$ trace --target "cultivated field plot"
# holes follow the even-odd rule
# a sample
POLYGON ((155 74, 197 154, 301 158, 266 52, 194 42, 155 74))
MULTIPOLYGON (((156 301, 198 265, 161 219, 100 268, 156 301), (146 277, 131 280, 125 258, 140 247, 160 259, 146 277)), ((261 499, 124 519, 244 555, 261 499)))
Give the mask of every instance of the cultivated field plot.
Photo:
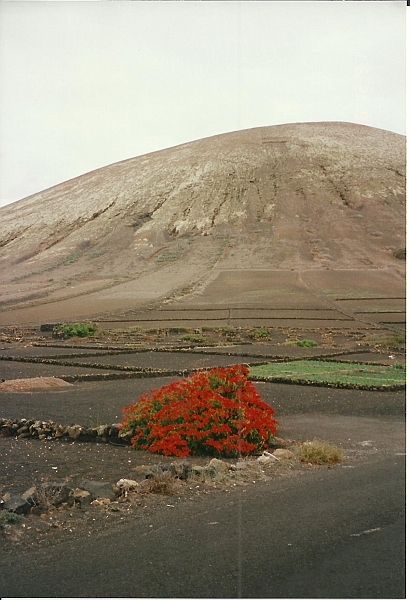
POLYGON ((308 357, 320 355, 331 355, 340 353, 340 349, 336 348, 302 347, 295 345, 288 346, 282 345, 271 345, 267 344, 263 345, 242 344, 237 346, 231 346, 208 348, 198 348, 190 351, 197 354, 210 353, 221 356, 228 353, 231 357, 245 358, 247 363, 249 357, 260 357, 263 361, 263 357, 308 357))
POLYGON ((274 363, 251 367, 251 376, 293 381, 304 381, 334 384, 348 384, 354 386, 375 386, 379 387, 404 386, 406 378, 405 366, 396 364, 392 366, 370 365, 362 363, 299 360, 290 362, 274 363))
POLYGON ((52 358, 59 358, 59 359, 72 357, 85 356, 89 357, 103 355, 107 353, 107 350, 86 349, 62 347, 64 348, 42 346, 38 347, 34 346, 26 346, 21 348, 17 347, 9 348, 6 347, 0 348, 0 358, 9 356, 18 357, 30 357, 35 358, 39 357, 52 358))
POLYGON ((384 297, 379 298, 365 297, 360 299, 354 298, 337 299, 337 304, 342 308, 353 312, 357 314, 384 313, 400 313, 405 314, 406 308, 406 299, 404 296, 400 298, 384 297))
POLYGON ((58 364, 49 364, 41 362, 24 362, 9 360, 0 360, 0 378, 8 380, 35 377, 58 377, 63 379, 68 378, 75 378, 87 376, 98 376, 104 373, 105 375, 114 373, 116 369, 103 370, 94 368, 77 366, 69 366, 58 364))
POLYGON ((330 271, 306 270, 301 276, 302 280, 313 290, 317 291, 322 295, 334 300, 355 299, 362 300, 360 299, 378 298, 401 299, 405 297, 405 280, 394 272, 377 270, 343 270, 330 271))
MULTIPOLYGON (((234 356, 220 355, 216 355, 194 354, 182 352, 158 352, 148 351, 131 354, 122 354, 97 357, 93 362, 97 362, 102 365, 109 366, 115 369, 115 367, 127 367, 177 370, 206 368, 220 366, 226 366, 238 363, 234 356)), ((77 363, 81 361, 87 363, 92 362, 87 358, 72 360, 77 363)), ((250 358, 246 362, 260 362, 260 359, 250 358)))
POLYGON ((325 309, 329 308, 300 282, 297 271, 253 270, 244 270, 226 270, 220 271, 215 279, 209 283, 201 293, 196 294, 191 300, 174 304, 173 308, 182 308, 192 306, 202 307, 207 305, 215 308, 217 305, 228 306, 232 308, 253 307, 276 309, 292 308, 301 309, 325 309))

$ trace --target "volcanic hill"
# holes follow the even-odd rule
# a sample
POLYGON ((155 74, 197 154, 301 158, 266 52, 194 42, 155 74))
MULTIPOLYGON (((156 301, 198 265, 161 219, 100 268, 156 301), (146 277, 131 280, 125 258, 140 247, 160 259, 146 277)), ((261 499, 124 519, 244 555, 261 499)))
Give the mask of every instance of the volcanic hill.
POLYGON ((127 160, 88 173, 0 209, 0 278, 2 290, 0 324, 33 323, 110 315, 110 319, 128 318, 148 308, 264 307, 268 308, 329 307, 335 299, 404 298, 405 262, 397 258, 397 251, 405 247, 405 137, 388 131, 347 123, 327 122, 291 124, 257 128, 215 136, 127 160))

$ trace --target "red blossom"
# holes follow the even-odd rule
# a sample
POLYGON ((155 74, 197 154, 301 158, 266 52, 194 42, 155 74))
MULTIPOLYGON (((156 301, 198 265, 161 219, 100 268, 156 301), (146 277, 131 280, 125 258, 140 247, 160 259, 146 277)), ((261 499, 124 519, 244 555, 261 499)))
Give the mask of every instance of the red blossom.
POLYGON ((134 448, 145 449, 167 455, 183 456, 205 453, 220 456, 235 456, 262 451, 267 445, 268 438, 276 432, 277 422, 273 417, 275 410, 261 400, 260 396, 254 385, 247 378, 249 371, 244 365, 237 365, 232 367, 212 369, 208 371, 198 371, 186 379, 182 379, 142 395, 137 403, 123 409, 124 415, 121 427, 133 433, 132 443, 134 448))

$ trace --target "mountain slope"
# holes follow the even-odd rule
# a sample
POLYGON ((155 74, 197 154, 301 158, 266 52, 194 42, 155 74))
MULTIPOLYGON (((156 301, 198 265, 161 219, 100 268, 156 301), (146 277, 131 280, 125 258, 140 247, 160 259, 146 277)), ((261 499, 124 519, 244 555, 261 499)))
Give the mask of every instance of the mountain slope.
POLYGON ((144 290, 125 282, 144 276, 146 296, 152 298, 150 274, 167 283, 157 286, 158 298, 179 286, 191 286, 215 269, 357 269, 404 268, 392 253, 405 245, 405 137, 387 131, 346 123, 291 124, 251 129, 212 137, 120 162, 91 172, 0 209, 0 264, 2 285, 7 284, 3 298, 4 306, 18 305, 21 301, 48 301, 66 297, 73 285, 75 295, 115 285, 111 291, 144 301, 144 290))

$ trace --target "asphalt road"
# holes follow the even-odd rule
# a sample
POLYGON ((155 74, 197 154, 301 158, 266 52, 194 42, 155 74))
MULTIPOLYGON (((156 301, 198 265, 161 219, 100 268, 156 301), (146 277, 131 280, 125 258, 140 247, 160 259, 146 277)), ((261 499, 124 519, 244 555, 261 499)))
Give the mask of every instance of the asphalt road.
POLYGON ((369 456, 366 460, 334 467, 315 469, 290 478, 277 478, 265 483, 250 484, 233 492, 222 492, 189 502, 175 503, 137 520, 82 539, 63 542, 55 546, 13 553, 0 559, 0 593, 2 597, 134 597, 234 598, 238 597, 277 598, 405 598, 404 506, 405 502, 405 456, 393 453, 369 456))

